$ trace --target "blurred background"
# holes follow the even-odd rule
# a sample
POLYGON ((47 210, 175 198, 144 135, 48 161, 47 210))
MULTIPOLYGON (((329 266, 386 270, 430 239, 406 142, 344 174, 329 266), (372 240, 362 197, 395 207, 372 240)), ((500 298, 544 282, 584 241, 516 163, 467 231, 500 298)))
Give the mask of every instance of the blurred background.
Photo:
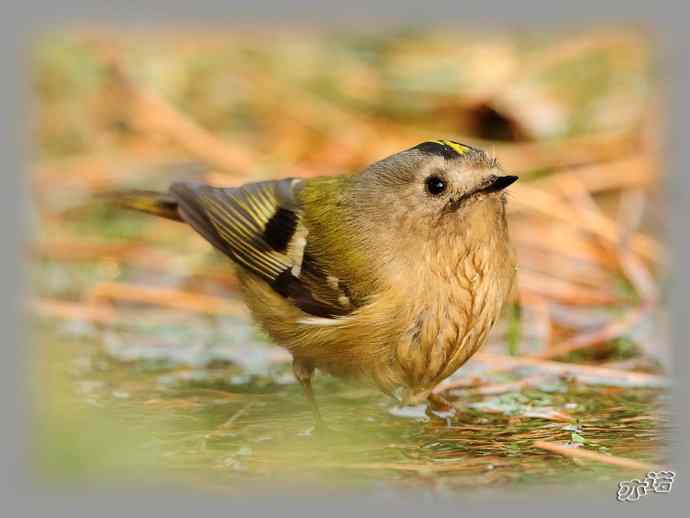
POLYGON ((34 396, 34 458, 37 475, 50 481, 116 480, 167 481, 225 492, 238 491, 256 481, 281 484, 313 483, 378 491, 409 486, 439 492, 575 483, 613 493, 620 478, 637 478, 666 462, 668 365, 663 286, 668 268, 663 242, 663 80, 652 36, 637 28, 608 27, 584 32, 471 32, 460 27, 390 29, 374 33, 264 27, 211 32, 177 29, 131 32, 89 27, 37 37, 31 53, 31 208, 29 322, 33 363, 29 387, 34 396), (310 411, 291 372, 289 355, 254 328, 241 301, 231 265, 186 226, 115 209, 93 199, 97 192, 129 188, 164 190, 171 181, 193 179, 224 187, 269 178, 354 173, 388 154, 437 138, 449 138, 485 149, 521 181, 510 188, 510 227, 519 262, 519 295, 494 330, 488 346, 437 390, 457 405, 460 416, 450 421, 427 415, 424 408, 400 408, 380 394, 320 375, 315 390, 327 421, 340 432, 329 438, 314 436, 310 411))

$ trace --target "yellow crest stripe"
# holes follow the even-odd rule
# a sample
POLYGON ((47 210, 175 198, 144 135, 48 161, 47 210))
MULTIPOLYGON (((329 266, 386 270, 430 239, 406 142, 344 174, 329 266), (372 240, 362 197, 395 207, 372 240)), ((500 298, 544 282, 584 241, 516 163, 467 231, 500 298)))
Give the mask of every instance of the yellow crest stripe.
POLYGON ((447 140, 437 140, 433 142, 449 147, 453 150, 460 155, 463 155, 470 151, 470 148, 456 142, 451 141, 447 140))

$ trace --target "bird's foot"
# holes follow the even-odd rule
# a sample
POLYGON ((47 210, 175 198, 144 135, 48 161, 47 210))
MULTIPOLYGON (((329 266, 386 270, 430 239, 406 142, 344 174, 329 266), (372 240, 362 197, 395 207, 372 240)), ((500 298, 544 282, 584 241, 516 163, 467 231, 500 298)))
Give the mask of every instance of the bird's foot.
POLYGON ((432 393, 427 399, 428 404, 426 412, 429 417, 441 418, 447 422, 458 415, 458 411, 457 407, 448 401, 441 395, 432 393))

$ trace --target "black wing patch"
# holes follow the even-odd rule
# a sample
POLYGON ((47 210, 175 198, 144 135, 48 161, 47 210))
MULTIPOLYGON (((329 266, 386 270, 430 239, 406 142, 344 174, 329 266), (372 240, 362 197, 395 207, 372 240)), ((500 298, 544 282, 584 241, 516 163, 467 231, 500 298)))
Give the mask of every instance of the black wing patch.
POLYGON ((286 252, 291 239, 294 235, 298 224, 298 217, 296 213, 290 210, 280 207, 278 207, 274 215, 267 221, 263 234, 264 240, 274 249, 280 252, 286 252))
POLYGON ((329 318, 346 315, 353 309, 347 290, 340 281, 323 270, 314 258, 304 254, 309 233, 301 221, 301 208, 295 192, 301 181, 293 179, 248 184, 237 188, 217 188, 202 184, 176 183, 171 186, 170 193, 178 202, 178 210, 181 217, 214 246, 240 266, 267 282, 276 292, 293 302, 298 308, 312 315, 329 318))

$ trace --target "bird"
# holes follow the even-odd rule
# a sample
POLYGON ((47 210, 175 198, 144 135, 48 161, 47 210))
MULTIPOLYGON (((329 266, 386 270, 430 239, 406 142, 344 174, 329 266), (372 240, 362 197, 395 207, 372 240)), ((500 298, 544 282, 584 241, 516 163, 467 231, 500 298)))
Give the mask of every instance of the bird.
POLYGON ((452 140, 429 140, 381 159, 355 174, 260 181, 227 188, 186 181, 172 183, 167 192, 136 190, 109 193, 117 205, 186 224, 234 263, 241 291, 254 319, 274 341, 292 353, 294 375, 301 385, 317 424, 323 421, 312 387, 314 370, 372 385, 404 405, 447 403, 432 390, 457 370, 481 348, 514 289, 517 266, 506 219, 506 189, 519 178, 504 171, 496 159, 480 149, 452 140))

